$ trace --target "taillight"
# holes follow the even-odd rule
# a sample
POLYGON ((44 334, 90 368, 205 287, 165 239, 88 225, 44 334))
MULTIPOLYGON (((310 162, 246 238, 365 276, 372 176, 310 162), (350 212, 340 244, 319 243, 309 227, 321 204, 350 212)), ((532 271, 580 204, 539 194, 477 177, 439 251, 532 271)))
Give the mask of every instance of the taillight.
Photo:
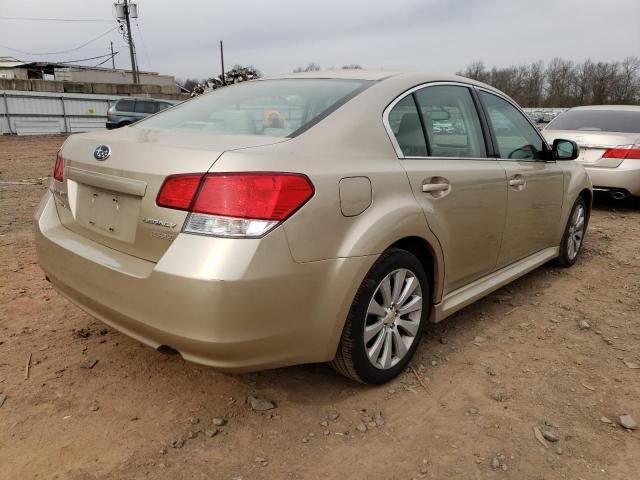
POLYGON ((203 175, 201 174, 190 174, 186 175, 177 175, 168 177, 161 188, 156 201, 157 205, 163 207, 182 210, 188 210, 193 200, 203 175))
POLYGON ((314 192, 313 186, 306 176, 297 174, 271 173, 226 173, 224 174, 193 174, 168 177, 158 195, 157 204, 164 207, 182 209, 190 212, 183 229, 184 232, 227 237, 260 237, 288 218, 311 198, 314 192))
POLYGON ((109 109, 107 112, 107 118, 111 119, 110 118, 112 117, 112 113, 109 109))
POLYGON ((64 159, 59 151, 56 156, 56 159, 53 173, 53 177, 57 182, 63 182, 64 178, 64 159))
POLYGON ((640 144, 638 144, 625 148, 615 148, 607 150, 604 154, 602 158, 627 159, 633 159, 640 160, 640 144))

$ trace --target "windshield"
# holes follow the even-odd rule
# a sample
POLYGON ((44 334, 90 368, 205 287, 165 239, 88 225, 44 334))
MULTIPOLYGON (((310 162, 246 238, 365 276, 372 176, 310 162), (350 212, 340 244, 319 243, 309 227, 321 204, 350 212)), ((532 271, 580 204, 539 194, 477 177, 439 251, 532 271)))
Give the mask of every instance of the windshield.
POLYGON ((606 110, 570 110, 560 115, 547 126, 545 130, 569 130, 592 131, 614 132, 625 133, 640 133, 640 111, 606 110))
POLYGON ((137 128, 186 131, 194 133, 229 135, 261 135, 275 137, 290 137, 302 132, 320 120, 368 86, 372 82, 357 80, 327 79, 285 79, 275 80, 254 81, 222 88, 191 100, 136 124, 137 128))

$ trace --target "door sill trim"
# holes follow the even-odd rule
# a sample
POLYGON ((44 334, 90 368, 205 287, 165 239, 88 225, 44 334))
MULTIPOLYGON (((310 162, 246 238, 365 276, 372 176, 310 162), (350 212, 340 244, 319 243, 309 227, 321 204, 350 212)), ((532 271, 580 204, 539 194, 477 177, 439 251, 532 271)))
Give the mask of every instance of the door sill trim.
POLYGON ((430 320, 435 323, 442 320, 479 299, 487 295, 525 274, 533 270, 559 255, 560 247, 549 247, 490 274, 467 285, 453 291, 445 296, 441 302, 435 305, 432 311, 430 320))

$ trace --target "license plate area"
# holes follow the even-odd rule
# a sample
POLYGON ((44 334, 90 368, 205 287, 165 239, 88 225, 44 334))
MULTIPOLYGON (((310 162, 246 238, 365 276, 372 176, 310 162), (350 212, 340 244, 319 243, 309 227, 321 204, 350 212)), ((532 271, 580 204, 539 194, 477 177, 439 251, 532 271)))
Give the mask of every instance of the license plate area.
POLYGON ((133 243, 135 239, 137 221, 140 207, 140 197, 114 192, 80 184, 78 193, 77 214, 76 220, 82 227, 105 236, 129 243, 133 243))

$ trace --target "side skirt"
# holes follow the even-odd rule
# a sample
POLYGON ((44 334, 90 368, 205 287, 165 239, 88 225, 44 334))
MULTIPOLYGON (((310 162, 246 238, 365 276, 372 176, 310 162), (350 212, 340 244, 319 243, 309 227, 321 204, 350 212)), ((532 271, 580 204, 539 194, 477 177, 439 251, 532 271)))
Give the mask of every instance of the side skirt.
POLYGON ((430 321, 436 323, 443 320, 457 311, 500 288, 518 278, 546 263, 559 255, 560 247, 551 247, 540 251, 477 280, 446 295, 441 302, 435 305, 432 310, 430 321))

